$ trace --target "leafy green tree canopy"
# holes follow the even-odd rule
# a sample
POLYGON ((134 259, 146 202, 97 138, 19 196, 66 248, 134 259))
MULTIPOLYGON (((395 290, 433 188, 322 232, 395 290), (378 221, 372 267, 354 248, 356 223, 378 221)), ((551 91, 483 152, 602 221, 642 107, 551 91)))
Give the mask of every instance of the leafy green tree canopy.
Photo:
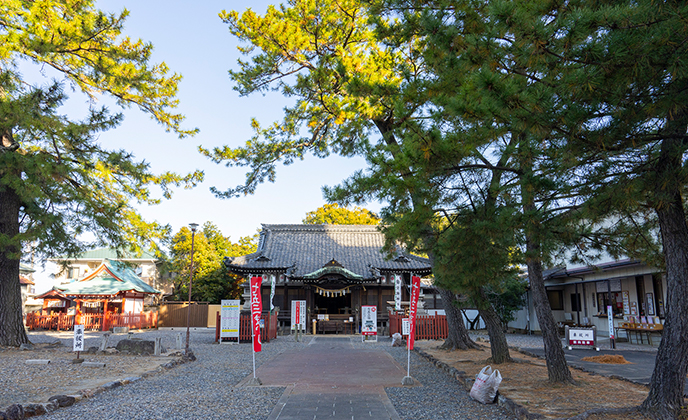
MULTIPOLYGON (((257 250, 258 235, 242 237, 235 243, 228 237, 223 236, 220 230, 212 222, 206 222, 201 229, 194 234, 193 241, 194 272, 192 290, 192 300, 205 301, 218 304, 222 299, 239 299, 243 291, 240 277, 229 274, 223 263, 224 257, 234 257, 251 253, 257 250)), ((188 227, 184 227, 172 237, 170 270, 175 274, 173 300, 186 300, 188 296, 189 271, 191 267, 191 258, 192 233, 188 227)))
POLYGON ((358 207, 354 207, 351 209, 340 207, 337 203, 326 204, 313 211, 307 213, 306 218, 301 221, 305 224, 324 224, 347 225, 378 225, 381 221, 374 213, 366 209, 358 207))

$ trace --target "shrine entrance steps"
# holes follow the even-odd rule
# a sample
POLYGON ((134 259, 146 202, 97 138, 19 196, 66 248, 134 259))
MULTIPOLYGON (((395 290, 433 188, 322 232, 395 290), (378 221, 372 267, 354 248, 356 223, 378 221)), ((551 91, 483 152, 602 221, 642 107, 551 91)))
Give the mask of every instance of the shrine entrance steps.
POLYGON ((287 387, 268 420, 314 419, 344 419, 348 420, 371 419, 400 419, 386 393, 384 387, 401 386, 402 379, 406 374, 405 370, 385 351, 378 349, 353 348, 350 337, 330 337, 316 336, 304 350, 283 353, 257 370, 257 375, 265 386, 283 386, 287 387))

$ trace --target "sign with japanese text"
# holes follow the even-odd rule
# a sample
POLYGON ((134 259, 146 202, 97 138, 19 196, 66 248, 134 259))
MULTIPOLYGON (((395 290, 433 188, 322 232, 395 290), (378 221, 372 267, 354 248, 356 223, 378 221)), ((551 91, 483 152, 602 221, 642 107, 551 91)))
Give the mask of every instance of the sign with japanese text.
POLYGON ((410 332, 410 323, 409 318, 402 318, 402 335, 404 336, 408 336, 410 332))
POLYGON ((84 351, 84 325, 80 325, 76 324, 78 325, 74 325, 74 332, 73 351, 84 351))
POLYGON ((291 329, 293 330, 297 329, 302 330, 306 328, 306 300, 292 300, 291 325, 291 329))
POLYGON ((610 340, 614 340, 615 338, 614 328, 613 313, 612 307, 610 304, 607 308, 608 321, 609 333, 610 340))
POLYGON ((361 335, 377 335, 377 306, 361 306, 361 335))
POLYGON ((394 297, 395 299, 395 311, 401 311, 402 291, 403 280, 401 275, 395 275, 394 277, 395 293, 394 297))
POLYGON ((595 346, 595 339, 594 332, 592 328, 580 328, 568 327, 567 346, 595 346))
POLYGON ((260 324, 262 309, 262 298, 261 291, 262 277, 252 277, 250 281, 250 300, 251 314, 253 337, 253 346, 254 352, 260 352, 262 349, 260 324))
POLYGON ((270 303, 270 309, 271 313, 274 309, 274 305, 273 302, 275 294, 276 284, 276 279, 275 275, 271 275, 271 284, 270 303))
POLYGON ((409 313, 410 327, 408 339, 407 341, 409 350, 411 350, 414 348, 414 344, 416 321, 417 309, 420 292, 420 277, 416 276, 412 276, 411 287, 410 309, 409 313))
POLYGON ((240 300, 221 300, 221 321, 220 338, 239 338, 240 314, 240 300))

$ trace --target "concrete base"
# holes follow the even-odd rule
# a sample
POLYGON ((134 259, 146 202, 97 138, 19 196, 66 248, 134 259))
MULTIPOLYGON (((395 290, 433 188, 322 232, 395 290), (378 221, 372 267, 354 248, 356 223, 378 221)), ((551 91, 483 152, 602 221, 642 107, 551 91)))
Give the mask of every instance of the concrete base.
POLYGON ((405 376, 402 380, 402 385, 414 385, 414 383, 415 383, 413 378, 409 376, 405 376))
POLYGON ((25 361, 25 363, 28 365, 45 365, 50 363, 50 360, 44 359, 30 359, 25 361))
POLYGON ((85 359, 72 359, 71 362, 71 364, 78 364, 83 363, 85 359))
POLYGON ((86 362, 82 363, 82 366, 89 367, 97 367, 95 368, 101 367, 105 367, 105 363, 95 362, 86 362))
POLYGON ((259 378, 255 377, 252 377, 246 384, 246 386, 261 386, 262 384, 262 383, 259 378))

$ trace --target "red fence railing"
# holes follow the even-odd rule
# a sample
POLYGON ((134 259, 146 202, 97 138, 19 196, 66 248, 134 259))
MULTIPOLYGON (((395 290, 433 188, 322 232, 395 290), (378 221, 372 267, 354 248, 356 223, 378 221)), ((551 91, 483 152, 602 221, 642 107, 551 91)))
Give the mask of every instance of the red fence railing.
MULTIPOLYGON (((448 335, 448 329, 446 316, 442 315, 436 315, 432 316, 424 315, 418 315, 416 319, 416 325, 415 340, 431 339, 446 339, 448 335)), ((390 336, 395 333, 402 333, 402 315, 389 314, 389 322, 390 326, 389 331, 390 336)))
MULTIPOLYGON (((85 330, 99 330, 106 331, 114 327, 128 327, 132 329, 157 328, 157 313, 153 312, 143 312, 145 313, 133 314, 128 313, 120 314, 107 313, 105 317, 101 314, 80 314, 81 322, 84 326, 85 330)), ((61 314, 45 315, 34 313, 28 313, 26 317, 26 325, 28 329, 33 330, 41 329, 44 330, 61 330, 65 331, 72 330, 74 326, 74 315, 61 314)))
MULTIPOLYGON (((261 342, 267 342, 277 337, 277 326, 278 316, 266 312, 262 314, 262 318, 264 321, 264 328, 261 328, 261 342)), ((240 342, 248 342, 252 341, 252 337, 251 318, 249 314, 240 314, 240 325, 239 336, 240 342)), ((220 312, 216 312, 216 328, 215 341, 220 340, 221 317, 220 312)))

